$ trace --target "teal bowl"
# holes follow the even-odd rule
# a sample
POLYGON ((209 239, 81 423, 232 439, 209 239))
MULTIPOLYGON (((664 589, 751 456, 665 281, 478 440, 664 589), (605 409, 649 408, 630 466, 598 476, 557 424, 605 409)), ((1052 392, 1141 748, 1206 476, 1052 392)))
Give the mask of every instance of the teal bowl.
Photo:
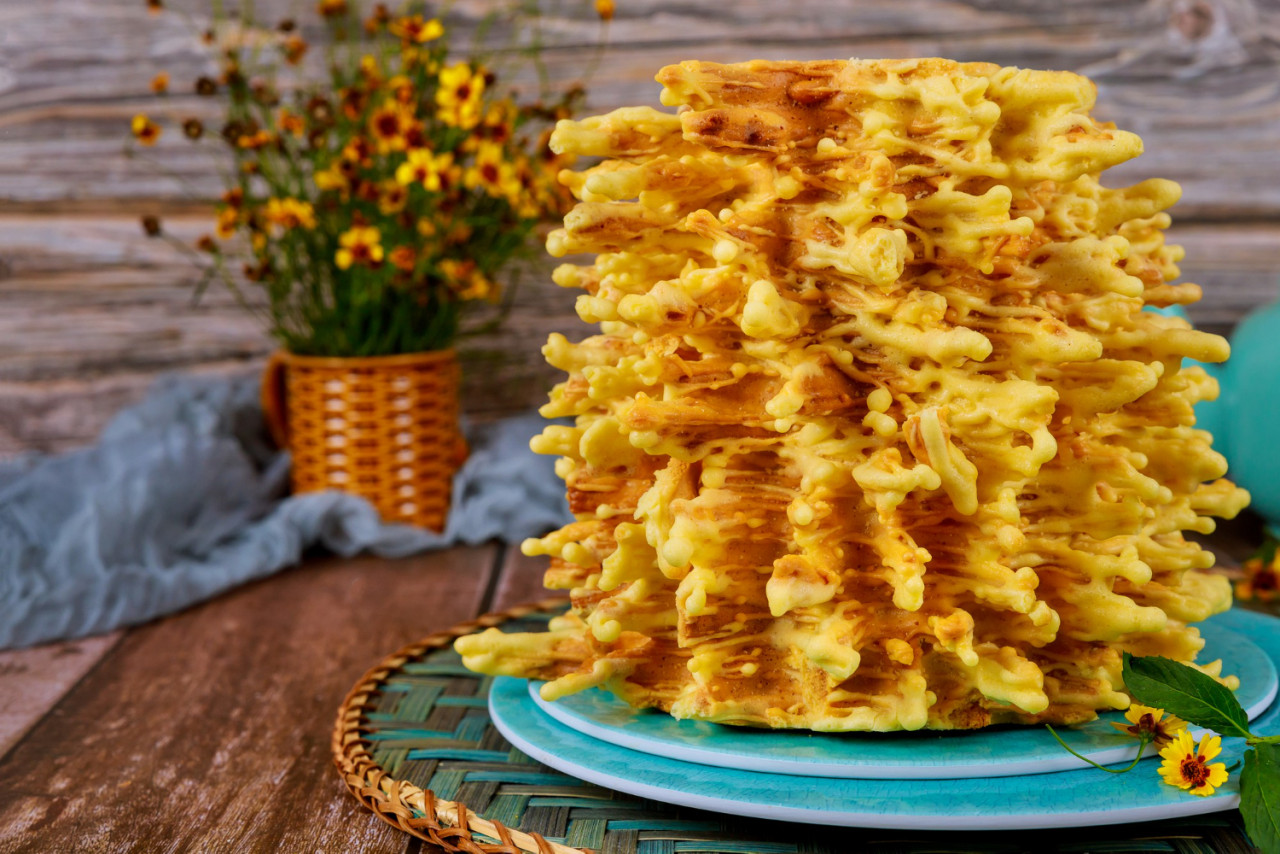
POLYGON ((1220 395, 1216 401, 1204 401, 1196 407, 1197 425, 1214 435, 1214 447, 1227 458, 1230 468, 1229 476, 1252 495, 1251 508, 1266 519, 1274 534, 1280 528, 1280 301, 1250 313, 1231 335, 1231 357, 1225 364, 1205 367, 1219 381, 1220 395))

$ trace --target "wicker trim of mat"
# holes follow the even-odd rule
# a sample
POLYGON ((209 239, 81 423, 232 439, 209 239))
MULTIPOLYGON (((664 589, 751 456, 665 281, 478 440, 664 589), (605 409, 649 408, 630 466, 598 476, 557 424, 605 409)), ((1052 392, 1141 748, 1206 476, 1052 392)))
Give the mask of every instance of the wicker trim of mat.
POLYGON ((872 831, 804 826, 683 809, 595 787, 535 762, 509 745, 487 718, 487 680, 465 669, 450 645, 456 638, 486 628, 534 631, 567 605, 567 598, 556 597, 481 616, 404 647, 367 672, 342 702, 332 736, 333 757, 344 782, 359 802, 390 825, 451 852, 476 854, 673 854, 677 851, 764 852, 803 854, 847 854, 855 837, 860 849, 881 848, 902 854, 946 851, 955 854, 1016 854, 1032 850, 1066 854, 1103 850, 1124 854, 1198 854, 1251 850, 1236 812, 1136 824, 1022 832, 1014 830, 972 835, 950 832, 872 831))
POLYGON ((410 660, 421 657, 424 653, 448 646, 459 637, 534 613, 562 607, 568 600, 564 597, 552 597, 467 621, 403 647, 367 672, 349 693, 340 707, 331 742, 334 758, 344 783, 358 800, 380 818, 404 832, 454 852, 473 854, 595 854, 589 849, 573 848, 484 819, 460 803, 436 798, 433 792, 393 778, 373 760, 367 741, 361 740, 360 729, 369 710, 367 702, 389 675, 410 660), (496 844, 473 839, 473 832, 500 841, 496 844))

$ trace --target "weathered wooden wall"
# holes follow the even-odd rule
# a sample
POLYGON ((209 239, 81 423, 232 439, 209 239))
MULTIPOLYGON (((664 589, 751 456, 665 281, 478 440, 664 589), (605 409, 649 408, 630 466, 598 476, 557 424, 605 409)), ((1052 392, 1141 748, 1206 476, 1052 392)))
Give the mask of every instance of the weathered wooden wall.
MULTIPOLYGON (((208 214, 188 201, 217 191, 216 162, 171 131, 145 159, 125 156, 127 120, 140 109, 177 119, 208 108, 185 88, 208 65, 197 37, 209 0, 168 0, 195 17, 147 15, 142 0, 0 0, 0 453, 66 448, 89 440, 113 410, 138 397, 157 373, 172 369, 253 370, 271 344, 227 295, 213 290, 198 306, 191 305, 192 270, 165 244, 143 238, 136 221, 142 212, 163 212, 175 234, 195 236, 206 228, 208 214), (174 94, 157 104, 147 83, 161 69, 172 73, 174 94)), ((1201 325, 1221 331, 1274 294, 1280 258, 1280 0, 737 0, 619 0, 604 64, 589 69, 590 46, 600 30, 588 3, 562 0, 543 23, 551 75, 565 81, 590 71, 590 108, 597 111, 625 104, 656 103, 655 71, 665 64, 687 58, 711 59, 941 56, 1085 72, 1099 82, 1098 114, 1144 136, 1149 153, 1109 174, 1116 185, 1159 174, 1183 183, 1172 239, 1187 247, 1184 277, 1203 284, 1207 296, 1191 313, 1201 325)), ((488 413, 536 405, 553 379, 537 352, 548 331, 577 329, 572 297, 536 275, 525 277, 514 316, 504 333, 473 343, 478 350, 505 354, 499 363, 475 355, 467 403, 473 412, 488 413)), ((464 31, 496 4, 493 0, 457 0, 448 21, 464 31)), ((311 1, 259 0, 257 8, 311 18, 311 1)))

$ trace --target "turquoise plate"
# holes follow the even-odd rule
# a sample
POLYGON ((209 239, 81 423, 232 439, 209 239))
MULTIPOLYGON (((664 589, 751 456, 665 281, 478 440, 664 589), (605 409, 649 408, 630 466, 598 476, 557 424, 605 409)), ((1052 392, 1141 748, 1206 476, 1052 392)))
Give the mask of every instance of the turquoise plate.
MULTIPOLYGON (((658 801, 725 813, 807 823, 884 828, 993 830, 1095 825, 1166 819, 1230 809, 1238 804, 1238 771, 1211 797, 1197 797, 1163 783, 1156 772, 1157 763, 1149 759, 1129 774, 1115 775, 1087 767, 1071 771, 1026 776, 928 780, 905 780, 820 778, 747 771, 694 764, 620 748, 573 731, 542 713, 530 697, 524 680, 499 677, 490 690, 490 712, 495 725, 515 747, 548 766, 596 784, 658 801)), ((1234 611, 1213 620, 1216 625, 1251 637, 1273 662, 1280 660, 1280 621, 1258 614, 1234 611)), ((1256 719, 1253 729, 1264 734, 1280 733, 1280 704, 1274 704, 1256 719)), ((1227 739, 1220 759, 1230 765, 1242 760, 1244 746, 1240 739, 1227 739)), ((934 743, 921 739, 922 750, 934 752, 934 743)))
MULTIPOLYGON (((937 779, 1026 775, 1078 768, 1081 763, 1061 748, 1043 728, 1011 727, 968 732, 938 732, 835 734, 743 728, 679 719, 658 711, 637 711, 608 692, 595 689, 551 702, 540 699, 535 682, 528 689, 532 699, 546 714, 573 730, 615 746, 692 763, 752 771, 810 776, 894 779, 937 779)), ((1200 624, 1207 645, 1200 660, 1224 659, 1224 672, 1239 676, 1241 684, 1237 697, 1252 719, 1263 712, 1277 695, 1277 670, 1265 652, 1241 634, 1225 628, 1226 617, 1200 624)), ((1110 722, 1124 722, 1124 714, 1113 711, 1086 725, 1061 729, 1060 735, 1074 750, 1101 764, 1129 761, 1136 755, 1137 742, 1110 727, 1110 722)))

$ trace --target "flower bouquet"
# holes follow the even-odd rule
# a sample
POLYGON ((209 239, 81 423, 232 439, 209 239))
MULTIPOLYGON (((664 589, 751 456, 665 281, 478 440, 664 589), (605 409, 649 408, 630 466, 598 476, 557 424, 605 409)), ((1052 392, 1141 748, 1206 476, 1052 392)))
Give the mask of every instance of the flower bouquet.
MULTIPOLYGON (((380 3, 366 16, 350 0, 320 0, 316 9, 324 27, 322 67, 306 60, 319 52, 291 19, 267 29, 245 15, 217 14, 202 39, 217 55, 221 73, 195 80, 195 93, 221 102, 225 116, 216 129, 193 117, 180 121, 185 137, 230 153, 226 187, 216 207, 216 229, 185 250, 199 260, 208 275, 225 281, 245 306, 259 315, 283 350, 272 359, 264 385, 264 404, 277 436, 293 450, 295 491, 336 487, 364 494, 388 517, 440 528, 447 510, 449 482, 463 452, 457 425, 457 367, 452 348, 473 305, 490 305, 489 323, 499 318, 500 271, 528 248, 538 223, 561 217, 570 199, 555 178, 562 163, 548 148, 549 124, 568 115, 583 89, 571 87, 531 104, 519 102, 480 58, 454 58, 445 25, 419 5, 394 13, 380 3)), ((137 145, 153 145, 165 128, 142 113, 131 124, 137 145)), ((169 238, 156 217, 143 219, 148 233, 169 238)), ((151 88, 163 95, 170 82, 161 74, 151 88)))

